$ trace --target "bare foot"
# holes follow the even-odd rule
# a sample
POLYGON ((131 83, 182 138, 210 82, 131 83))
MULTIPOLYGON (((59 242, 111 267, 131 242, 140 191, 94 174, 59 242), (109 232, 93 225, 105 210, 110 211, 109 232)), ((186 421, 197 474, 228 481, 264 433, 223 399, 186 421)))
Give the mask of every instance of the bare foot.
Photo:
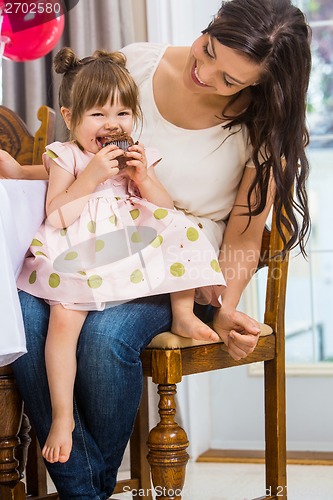
POLYGON ((42 452, 43 457, 50 463, 58 462, 65 463, 69 458, 72 447, 72 434, 74 427, 74 423, 73 418, 57 418, 52 421, 50 430, 44 446, 42 452))
POLYGON ((173 323, 172 321, 171 331, 176 334, 185 337, 192 338, 198 340, 212 341, 215 342, 220 340, 220 339, 216 332, 203 322, 192 312, 187 311, 183 311, 183 314, 178 318, 173 317, 173 323))

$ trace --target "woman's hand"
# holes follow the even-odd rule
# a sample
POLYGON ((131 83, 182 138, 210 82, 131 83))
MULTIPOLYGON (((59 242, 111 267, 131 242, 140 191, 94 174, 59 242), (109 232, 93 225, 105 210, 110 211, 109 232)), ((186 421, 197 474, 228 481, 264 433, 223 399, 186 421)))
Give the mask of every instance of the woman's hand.
POLYGON ((4 150, 0 149, 0 178, 11 179, 19 179, 23 178, 23 171, 22 167, 9 153, 4 150))
POLYGON ((216 313, 213 323, 213 328, 219 335, 228 348, 228 351, 231 357, 235 360, 239 360, 244 358, 249 354, 253 352, 257 344, 259 336, 260 330, 258 322, 243 313, 232 308, 226 308, 222 306, 216 313))

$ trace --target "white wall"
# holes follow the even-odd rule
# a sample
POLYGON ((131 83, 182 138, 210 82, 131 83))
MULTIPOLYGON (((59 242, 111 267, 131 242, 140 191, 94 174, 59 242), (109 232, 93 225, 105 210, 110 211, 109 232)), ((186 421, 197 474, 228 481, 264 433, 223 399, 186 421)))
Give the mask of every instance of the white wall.
POLYGON ((218 10, 221 4, 221 0, 147 0, 148 28, 148 41, 168 43, 175 45, 190 45, 196 38, 200 36, 202 30, 205 29, 218 10))

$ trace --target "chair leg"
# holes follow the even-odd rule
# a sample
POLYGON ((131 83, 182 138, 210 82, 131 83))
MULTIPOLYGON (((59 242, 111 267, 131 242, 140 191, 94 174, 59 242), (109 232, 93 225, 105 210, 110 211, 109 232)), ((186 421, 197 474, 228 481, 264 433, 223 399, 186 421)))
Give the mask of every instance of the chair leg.
POLYGON ((287 500, 287 478, 286 455, 286 411, 285 388, 285 362, 284 353, 271 360, 265 362, 265 403, 266 427, 265 431, 266 437, 266 495, 283 500, 287 500))
POLYGON ((160 422, 149 432, 148 443, 149 452, 147 458, 151 467, 152 481, 156 492, 161 499, 174 500, 181 500, 181 494, 185 480, 186 467, 189 456, 186 450, 189 444, 186 432, 175 422, 176 406, 175 400, 176 388, 176 384, 158 384, 158 394, 160 395, 159 408, 160 422))
POLYGON ((0 496, 1 500, 26 500, 24 484, 20 480, 20 474, 18 470, 18 461, 15 456, 15 448, 19 443, 19 438, 18 436, 21 424, 23 409, 23 404, 17 388, 13 374, 10 366, 0 367, 0 496))
POLYGON ((31 441, 28 452, 28 460, 26 470, 26 476, 27 494, 37 498, 42 498, 47 495, 47 476, 46 469, 39 445, 36 435, 35 431, 32 427, 30 433, 31 441))
POLYGON ((28 458, 28 454, 29 446, 31 442, 31 438, 29 432, 31 431, 31 427, 29 419, 27 415, 23 412, 21 425, 18 437, 19 437, 20 444, 15 448, 15 456, 19 463, 18 470, 21 480, 26 474, 26 469, 28 458))
POLYGON ((143 391, 140 406, 130 441, 131 478, 139 478, 140 482, 140 498, 147 500, 153 500, 150 473, 150 468, 147 459, 148 448, 147 447, 147 439, 149 431, 148 395, 148 382, 146 377, 143 378, 143 391))

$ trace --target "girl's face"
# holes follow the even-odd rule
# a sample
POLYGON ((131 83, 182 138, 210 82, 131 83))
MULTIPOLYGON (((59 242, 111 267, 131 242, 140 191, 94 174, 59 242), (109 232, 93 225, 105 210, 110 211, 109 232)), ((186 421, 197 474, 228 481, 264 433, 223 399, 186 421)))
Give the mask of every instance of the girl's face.
POLYGON ((250 61, 238 52, 218 42, 214 37, 204 34, 197 39, 193 44, 186 64, 183 77, 185 86, 194 93, 207 94, 212 94, 224 96, 231 96, 243 89, 258 82, 260 78, 260 66, 250 61))
POLYGON ((85 150, 92 153, 97 153, 102 147, 101 139, 115 132, 124 132, 131 136, 133 124, 133 114, 132 109, 124 106, 118 100, 112 105, 108 102, 102 106, 96 106, 93 108, 85 111, 80 122, 74 131, 74 137, 82 147, 85 150))

